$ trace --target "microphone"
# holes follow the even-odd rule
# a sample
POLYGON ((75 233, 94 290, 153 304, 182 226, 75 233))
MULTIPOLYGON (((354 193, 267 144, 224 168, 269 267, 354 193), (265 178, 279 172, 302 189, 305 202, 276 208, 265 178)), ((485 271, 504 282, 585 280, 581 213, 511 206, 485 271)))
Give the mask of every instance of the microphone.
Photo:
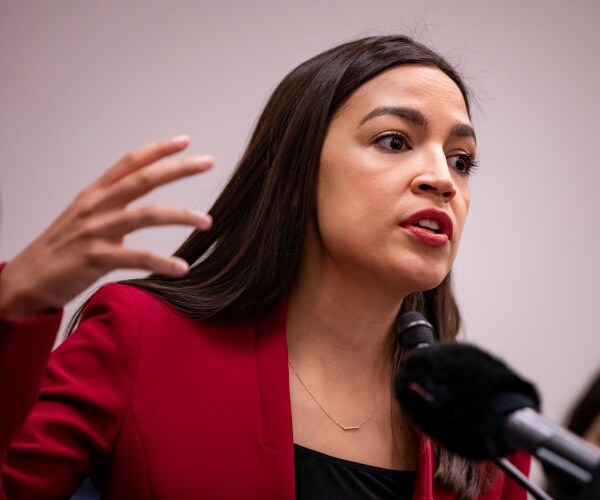
POLYGON ((409 351, 429 346, 435 343, 435 338, 433 326, 427 321, 423 315, 415 311, 408 311, 399 316, 396 322, 395 328, 396 334, 399 339, 400 345, 405 349, 409 351))
POLYGON ((552 467, 570 476, 582 485, 590 484, 594 478, 600 476, 600 452, 577 436, 550 422, 539 414, 540 399, 534 386, 514 373, 499 359, 472 346, 461 344, 439 344, 412 352, 395 381, 395 392, 403 407, 424 432, 455 453, 477 460, 490 459, 495 460, 517 450, 526 451, 552 467))

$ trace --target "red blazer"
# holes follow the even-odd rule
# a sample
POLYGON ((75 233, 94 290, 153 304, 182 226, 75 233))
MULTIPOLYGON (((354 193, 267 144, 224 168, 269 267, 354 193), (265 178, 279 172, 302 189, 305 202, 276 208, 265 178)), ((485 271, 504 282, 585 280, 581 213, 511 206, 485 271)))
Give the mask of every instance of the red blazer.
MULTIPOLYGON (((22 424, 37 398, 40 381, 46 365, 48 357, 61 321, 61 313, 57 313, 16 321, 5 318, 0 314, 0 467, 3 462, 8 445, 22 424)), ((2 485, 0 481, 0 498, 4 498, 2 485)), ((0 264, 0 273, 4 265, 0 264)))
MULTIPOLYGON (((103 498, 118 499, 217 499, 292 499, 295 495, 293 442, 287 358, 285 306, 264 318, 218 324, 193 320, 151 295, 131 287, 114 284, 102 288, 89 303, 79 329, 52 354, 38 402, 9 453, 4 473, 6 493, 9 499, 69 498, 83 477, 93 475, 104 485, 103 498)), ((455 498, 432 487, 433 458, 428 440, 422 442, 415 497, 419 500, 455 498)), ((526 499, 526 495, 500 474, 494 489, 481 499, 526 499)), ((528 459, 520 456, 516 464, 527 470, 528 459)))

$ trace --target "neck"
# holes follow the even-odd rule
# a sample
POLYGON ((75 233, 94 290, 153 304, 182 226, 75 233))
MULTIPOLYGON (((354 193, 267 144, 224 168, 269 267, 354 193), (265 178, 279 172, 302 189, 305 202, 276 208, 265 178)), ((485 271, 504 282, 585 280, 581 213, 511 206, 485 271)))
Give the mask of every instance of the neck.
POLYGON ((346 374, 354 373, 361 377, 365 372, 373 374, 384 370, 390 374, 395 321, 404 296, 396 291, 392 292, 367 286, 364 279, 351 280, 346 274, 325 271, 311 272, 303 269, 288 300, 288 321, 287 332, 289 353, 293 361, 301 364, 307 359, 331 370, 338 369, 346 374))
POLYGON ((297 281, 288 299, 287 338, 290 363, 290 388, 295 442, 328 454, 387 468, 412 469, 415 465, 413 433, 392 396, 391 387, 393 368, 393 347, 395 340, 395 321, 405 296, 397 290, 384 290, 380 280, 373 279, 373 286, 368 286, 369 280, 330 265, 324 266, 313 263, 301 267, 297 281), (339 432, 331 432, 335 427, 332 421, 343 430, 339 432))

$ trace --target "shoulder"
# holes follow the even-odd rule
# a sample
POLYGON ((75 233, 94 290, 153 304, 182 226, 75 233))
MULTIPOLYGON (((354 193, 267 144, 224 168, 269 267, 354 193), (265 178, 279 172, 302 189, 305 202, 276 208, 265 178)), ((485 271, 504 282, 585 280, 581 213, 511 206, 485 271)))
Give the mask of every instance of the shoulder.
POLYGON ((233 363, 240 357, 245 359, 251 355, 269 360, 280 357, 287 361, 285 336, 286 316, 285 303, 267 315, 256 317, 250 315, 242 318, 214 320, 197 319, 179 310, 165 300, 143 290, 125 284, 109 284, 99 289, 89 301, 84 309, 79 326, 67 341, 59 349, 81 344, 84 349, 90 346, 111 346, 112 356, 121 357, 128 352, 139 360, 142 366, 183 366, 188 362, 197 368, 200 361, 207 367, 233 363))
POLYGON ((118 335, 123 331, 127 331, 127 336, 143 336, 143 344, 150 345, 158 340, 161 345, 164 339, 183 341, 193 338, 195 343, 203 338, 205 342, 231 346, 250 341, 263 324, 263 318, 248 317, 215 320, 209 319, 197 319, 180 310, 166 300, 140 288, 120 283, 112 283, 103 286, 95 292, 84 307, 79 326, 73 336, 83 329, 89 329, 89 324, 95 324, 118 335), (246 342, 241 339, 247 338, 246 342))
POLYGON ((89 299, 83 308, 76 333, 88 324, 93 323, 110 326, 112 331, 119 331, 125 329, 132 335, 137 331, 150 331, 163 327, 165 323, 176 321, 187 322, 192 321, 189 317, 164 300, 144 290, 128 285, 120 283, 110 283, 99 288, 89 299))
POLYGON ((86 304, 83 311, 83 317, 97 314, 103 311, 109 310, 115 313, 126 314, 135 312, 135 309, 156 305, 160 299, 145 291, 135 287, 120 283, 109 283, 99 288, 90 298, 86 304))

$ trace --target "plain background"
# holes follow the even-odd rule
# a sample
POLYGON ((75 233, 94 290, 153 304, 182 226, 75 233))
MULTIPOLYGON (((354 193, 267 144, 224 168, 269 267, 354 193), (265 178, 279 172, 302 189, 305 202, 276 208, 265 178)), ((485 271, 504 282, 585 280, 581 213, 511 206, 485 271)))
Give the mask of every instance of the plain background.
MULTIPOLYGON (((8 260, 45 228, 77 193, 129 149, 160 137, 187 132, 193 139, 190 153, 211 153, 218 159, 215 171, 159 190, 144 200, 208 208, 239 158, 254 122, 268 95, 281 78, 300 62, 336 44, 369 34, 406 33, 438 50, 459 68, 475 94, 474 121, 479 140, 480 168, 472 180, 472 206, 455 271, 455 284, 464 315, 463 337, 498 354, 538 386, 543 396, 545 414, 558 421, 600 366, 598 327, 600 323, 599 209, 600 73, 597 54, 600 43, 600 2, 547 0, 461 1, 357 0, 251 1, 37 1, 0 1, 0 260, 8 260)), ((129 244, 171 253, 188 233, 182 227, 141 231, 128 238, 129 244)), ((133 274, 119 271, 107 279, 119 279, 133 274)))

